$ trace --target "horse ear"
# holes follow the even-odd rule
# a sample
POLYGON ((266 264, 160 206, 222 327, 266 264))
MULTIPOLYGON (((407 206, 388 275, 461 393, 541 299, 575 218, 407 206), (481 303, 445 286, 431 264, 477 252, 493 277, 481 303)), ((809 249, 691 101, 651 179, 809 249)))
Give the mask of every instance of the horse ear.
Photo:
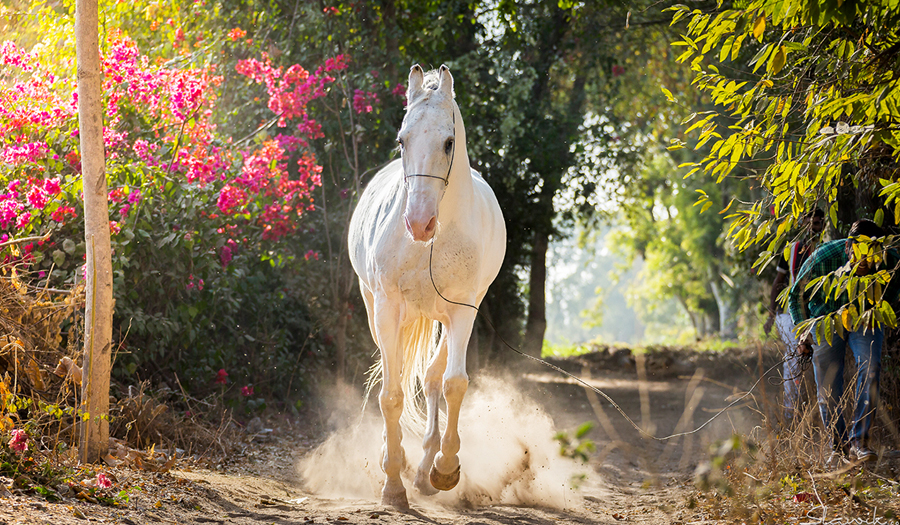
POLYGON ((415 64, 411 67, 408 82, 408 87, 407 96, 408 102, 412 102, 414 98, 421 94, 424 77, 424 72, 419 64, 415 64))
POLYGON ((440 75, 440 80, 438 90, 441 91, 448 96, 452 98, 453 94, 453 78, 448 67, 442 64, 439 71, 440 75))

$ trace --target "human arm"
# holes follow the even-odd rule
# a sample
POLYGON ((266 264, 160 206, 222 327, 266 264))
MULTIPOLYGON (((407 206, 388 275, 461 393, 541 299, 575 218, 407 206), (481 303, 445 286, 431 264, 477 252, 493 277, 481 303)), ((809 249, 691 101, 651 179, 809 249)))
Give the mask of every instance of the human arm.
MULTIPOLYGON (((796 327, 806 320, 823 316, 834 312, 838 308, 834 300, 829 300, 829 294, 821 290, 811 293, 807 289, 810 283, 841 268, 847 263, 848 257, 845 249, 847 240, 843 239, 826 243, 817 248, 804 263, 797 274, 788 296, 788 310, 796 327)), ((801 344, 800 352, 811 351, 813 338, 809 336, 803 338, 797 337, 801 344)))
POLYGON ((768 310, 769 313, 768 318, 764 325, 764 330, 767 335, 769 333, 773 324, 778 307, 777 302, 777 298, 788 283, 788 273, 779 265, 777 269, 777 274, 772 284, 769 301, 768 310))
MULTIPOLYGON (((796 278, 789 291, 787 308, 795 327, 810 317, 806 287, 810 280, 816 278, 812 275, 816 266, 815 261, 818 252, 814 252, 805 262, 798 271, 796 278)), ((802 356, 807 356, 812 354, 812 338, 810 335, 800 338, 798 333, 798 353, 802 356)))

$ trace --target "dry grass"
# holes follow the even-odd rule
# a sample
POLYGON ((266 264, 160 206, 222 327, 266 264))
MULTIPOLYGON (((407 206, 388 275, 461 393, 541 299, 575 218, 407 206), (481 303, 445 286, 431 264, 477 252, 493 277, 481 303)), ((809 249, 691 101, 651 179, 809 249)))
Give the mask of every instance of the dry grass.
MULTIPOLYGON (((81 286, 69 291, 39 289, 28 286, 11 266, 0 267, 0 431, 27 427, 31 436, 40 436, 42 446, 48 450, 74 450, 77 445, 75 422, 80 392, 80 366, 82 346, 84 290, 81 286)), ((119 393, 117 398, 111 398, 110 415, 110 434, 129 447, 138 449, 161 448, 197 456, 220 456, 232 451, 232 425, 227 413, 215 402, 192 399, 185 392, 169 392, 164 396, 150 394, 148 383, 126 387, 113 383, 113 394, 119 393), (189 408, 175 411, 173 406, 189 408)))
MULTIPOLYGON (((832 450, 815 401, 814 380, 809 370, 804 377, 805 401, 792 422, 787 426, 782 416, 780 377, 765 395, 756 395, 756 403, 763 422, 751 435, 735 435, 729 443, 721 443, 712 452, 696 482, 698 490, 691 504, 706 519, 748 520, 755 523, 787 523, 809 520, 857 519, 880 520, 885 523, 900 516, 900 483, 895 481, 900 473, 900 457, 894 452, 900 440, 891 408, 882 401, 872 429, 870 445, 879 453, 878 461, 863 464, 846 462, 826 464, 832 450)), ((845 414, 851 414, 855 383, 852 363, 848 361, 845 392, 841 404, 845 414)))

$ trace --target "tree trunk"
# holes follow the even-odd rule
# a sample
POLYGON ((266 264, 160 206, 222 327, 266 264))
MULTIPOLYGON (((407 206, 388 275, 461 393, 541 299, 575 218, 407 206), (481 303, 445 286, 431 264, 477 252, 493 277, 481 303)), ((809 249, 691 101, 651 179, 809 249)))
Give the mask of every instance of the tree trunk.
POLYGON ((84 372, 80 408, 83 417, 79 418, 79 459, 84 463, 96 462, 108 452, 109 426, 109 395, 112 328, 112 275, 110 239, 102 116, 102 73, 100 65, 97 0, 77 0, 75 21, 79 125, 85 217, 86 273, 84 372))
POLYGON ((534 237, 533 250, 531 258, 530 271, 528 312, 525 332, 524 351, 530 355, 540 357, 547 324, 546 319, 545 287, 546 281, 546 256, 549 239, 549 234, 543 231, 536 231, 534 237))

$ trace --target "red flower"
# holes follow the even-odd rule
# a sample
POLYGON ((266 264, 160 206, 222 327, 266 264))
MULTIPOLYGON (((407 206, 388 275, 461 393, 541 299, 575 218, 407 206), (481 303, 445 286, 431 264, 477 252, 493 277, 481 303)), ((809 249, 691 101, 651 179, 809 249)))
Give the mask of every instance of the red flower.
POLYGON ((28 450, 28 435, 26 431, 19 429, 13 429, 11 435, 12 433, 12 438, 9 443, 10 448, 18 453, 21 453, 28 450))
POLYGON ((252 385, 248 385, 241 388, 241 392, 242 396, 247 397, 254 395, 254 388, 252 385))
POLYGON ((112 486, 112 482, 103 472, 97 474, 96 485, 101 488, 108 488, 112 486))
POLYGON ((215 383, 223 385, 227 383, 227 380, 228 374, 224 369, 220 369, 218 372, 214 381, 215 383))

